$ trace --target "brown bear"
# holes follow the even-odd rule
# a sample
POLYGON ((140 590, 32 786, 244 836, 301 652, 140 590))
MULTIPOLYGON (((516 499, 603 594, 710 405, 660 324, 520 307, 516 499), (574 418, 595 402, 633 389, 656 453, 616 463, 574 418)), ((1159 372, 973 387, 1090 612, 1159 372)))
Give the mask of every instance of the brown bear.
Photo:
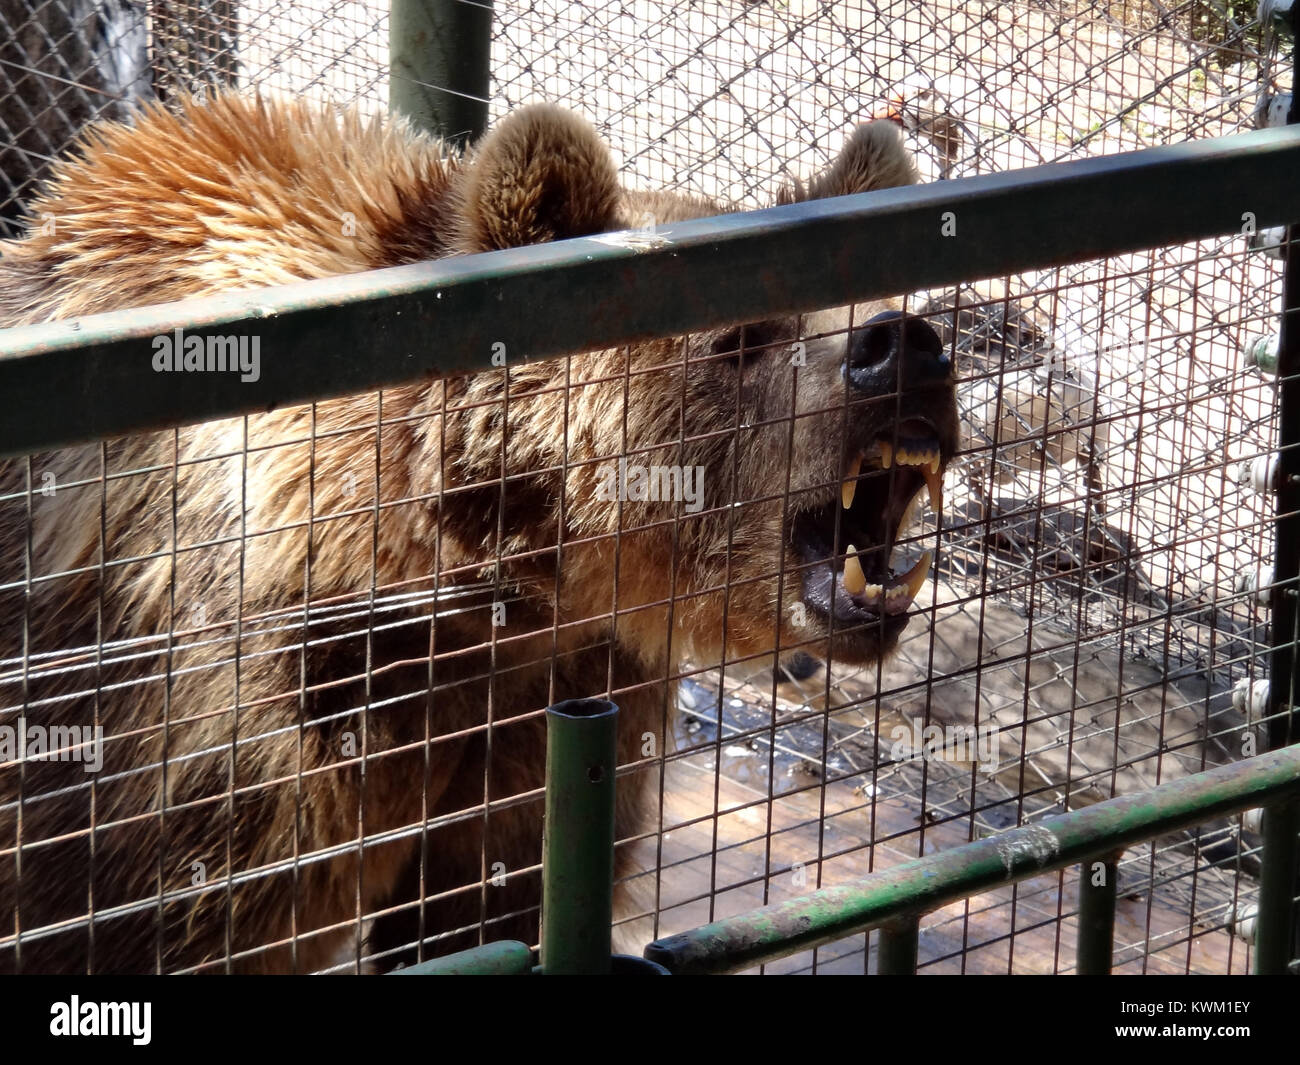
MULTIPOLYGON (((930 558, 893 577, 889 557, 909 506, 928 491, 933 504, 958 438, 951 363, 928 325, 889 309, 856 307, 829 318, 782 318, 483 372, 8 461, 0 467, 0 721, 28 744, 0 761, 0 969, 23 972, 372 970, 498 938, 536 939, 545 706, 570 697, 609 696, 621 706, 618 830, 623 841, 654 831, 653 806, 679 662, 772 661, 774 652, 868 664, 895 645, 930 558), (608 488, 627 463, 700 476, 674 498, 608 488)), ((349 111, 228 94, 93 129, 28 209, 56 222, 0 247, 0 327, 623 229, 649 212, 660 223, 723 212, 725 205, 689 196, 623 191, 609 153, 586 122, 549 104, 515 111, 463 156, 398 120, 366 121, 349 111)), ((857 128, 827 171, 776 194, 778 203, 855 193, 916 180, 895 127, 880 121, 857 128)))

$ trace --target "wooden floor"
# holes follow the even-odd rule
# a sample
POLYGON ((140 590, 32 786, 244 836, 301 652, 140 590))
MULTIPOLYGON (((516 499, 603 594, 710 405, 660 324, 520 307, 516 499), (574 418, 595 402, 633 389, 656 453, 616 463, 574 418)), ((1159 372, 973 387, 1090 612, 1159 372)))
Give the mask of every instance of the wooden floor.
MULTIPOLYGON (((724 774, 714 773, 711 754, 699 753, 672 763, 666 783, 664 822, 671 827, 662 840, 658 935, 666 935, 765 904, 799 896, 820 886, 847 882, 911 858, 966 843, 966 830, 953 822, 921 828, 915 803, 903 796, 873 797, 846 782, 833 782, 823 790, 816 777, 787 769, 775 801, 767 801, 766 758, 739 772, 724 759, 724 774)), ((930 914, 922 921, 919 954, 922 973, 1070 973, 1074 969, 1076 869, 992 891, 930 914)), ((1116 918, 1117 973, 1246 973, 1249 967, 1249 947, 1225 929, 1230 913, 1189 928, 1186 897, 1192 877, 1179 872, 1175 849, 1127 851, 1116 918)), ((863 973, 863 935, 771 964, 768 973, 863 973)), ((648 869, 655 866, 655 844, 642 843, 640 857, 648 869)), ((1216 871, 1197 870, 1204 886, 1216 871)), ((655 935, 646 920, 641 943, 655 935)), ((653 891, 653 876, 645 876, 640 886, 653 891)), ((874 956, 864 963, 874 973, 874 956)))
MULTIPOLYGON (((682 682, 676 748, 665 774, 661 841, 640 844, 639 867, 662 871, 639 878, 637 895, 644 913, 660 913, 657 929, 648 918, 621 938, 624 949, 725 916, 863 877, 875 870, 1121 794, 1131 794, 1233 759, 1243 726, 1225 693, 1176 686, 1152 667, 1096 640, 1083 646, 1069 633, 1038 623, 1029 634, 1023 617, 1005 604, 985 599, 977 612, 940 606, 932 626, 915 626, 885 670, 858 675, 820 672, 803 682, 774 684, 770 675, 747 681, 706 673, 682 682), (891 758, 888 737, 920 722, 997 725, 999 748, 988 767, 955 760, 891 758)), ((1237 821, 1220 819, 1197 830, 1128 849, 1121 864, 1114 969, 1120 973, 1246 973, 1251 946, 1232 932, 1235 919, 1255 903, 1258 840, 1237 821)), ((923 973, 1069 973, 1074 971, 1078 869, 1074 868, 982 894, 930 914, 922 921, 919 957, 923 973)), ((768 966, 780 972, 874 972, 862 936, 768 966)), ((942 584, 939 599, 954 598, 942 584)))

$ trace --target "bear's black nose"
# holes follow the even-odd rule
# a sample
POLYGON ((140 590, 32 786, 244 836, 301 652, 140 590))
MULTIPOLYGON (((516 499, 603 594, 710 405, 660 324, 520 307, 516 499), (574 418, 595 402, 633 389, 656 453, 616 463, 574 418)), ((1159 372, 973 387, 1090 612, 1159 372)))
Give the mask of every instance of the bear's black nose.
POLYGON ((946 382, 952 375, 951 361, 934 329, 924 321, 892 310, 878 314, 851 334, 846 362, 846 374, 854 388, 872 396, 946 382))

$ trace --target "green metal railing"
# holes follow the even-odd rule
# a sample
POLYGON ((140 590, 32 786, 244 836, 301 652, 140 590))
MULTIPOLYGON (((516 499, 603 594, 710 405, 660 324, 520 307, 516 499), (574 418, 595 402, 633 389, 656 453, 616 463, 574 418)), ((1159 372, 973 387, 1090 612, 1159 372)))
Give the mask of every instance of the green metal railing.
POLYGON ((643 959, 610 958, 614 740, 618 710, 610 702, 586 700, 560 704, 549 711, 541 965, 523 942, 494 943, 405 969, 402 973, 436 975, 496 974, 729 973, 768 963, 853 935, 879 929, 878 973, 886 976, 916 972, 920 922, 925 913, 988 890, 1080 864, 1080 901, 1076 969, 1081 975, 1111 972, 1118 859, 1124 847, 1210 820, 1262 806, 1275 828, 1265 832, 1256 933, 1255 972, 1265 974, 1287 973, 1300 823, 1300 746, 1293 746, 1044 820, 911 861, 846 885, 824 888, 797 899, 762 907, 650 943, 643 959))
MULTIPOLYGON (((920 918, 928 912, 995 887, 1050 873, 1081 862, 1081 901, 1077 960, 1079 973, 1109 973, 1111 966, 1115 901, 1116 852, 1129 845, 1226 815, 1265 805, 1267 813, 1293 818, 1300 802, 1300 747, 1290 747, 1051 818, 904 863, 851 884, 822 889, 799 899, 767 906, 656 941, 646 948, 646 957, 675 973, 718 973, 739 971, 849 936, 880 927, 879 970, 882 974, 915 972, 920 918)), ((1279 973, 1287 971, 1292 892, 1296 836, 1292 830, 1288 844, 1263 850, 1264 882, 1271 878, 1281 890, 1260 896, 1257 925, 1256 972, 1279 973)))
POLYGON ((1295 174, 1300 173, 1300 129, 1280 128, 1168 147, 685 222, 657 230, 657 247, 589 237, 0 331, 0 392, 8 408, 0 426, 0 455, 25 453, 126 433, 257 411, 488 367, 501 349, 512 363, 794 313, 1240 232, 1247 211, 1260 229, 1300 220, 1295 174), (181 326, 189 337, 236 334, 260 337, 261 377, 245 382, 237 375, 153 373, 153 339, 181 326), (956 235, 940 236, 951 214, 956 235))

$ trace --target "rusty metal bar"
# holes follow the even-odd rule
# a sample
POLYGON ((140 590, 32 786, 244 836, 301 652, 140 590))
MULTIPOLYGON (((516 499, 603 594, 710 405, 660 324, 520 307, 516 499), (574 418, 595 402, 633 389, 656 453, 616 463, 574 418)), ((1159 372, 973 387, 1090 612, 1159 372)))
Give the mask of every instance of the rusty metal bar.
POLYGON ((317 400, 487 366, 503 344, 509 359, 522 361, 845 303, 1238 232, 1248 210, 1259 227, 1297 220, 1294 174, 1300 172, 1300 129, 1281 128, 1086 160, 685 222, 655 232, 656 245, 598 237, 413 265, 0 332, 0 393, 7 401, 0 427, 0 454, 18 454, 110 436, 317 400), (153 340, 179 328, 192 337, 255 336, 262 354, 256 381, 237 373, 155 373, 153 340), (939 236, 950 214, 952 237, 939 236))
POLYGON ((852 884, 821 889, 802 898, 757 909, 654 942, 646 948, 645 956, 677 974, 740 971, 880 926, 889 921, 932 910, 1000 885, 1012 883, 1116 852, 1133 843, 1253 807, 1288 801, 1300 795, 1300 747, 1290 747, 1162 785, 1155 789, 1111 800, 901 864, 852 884))

